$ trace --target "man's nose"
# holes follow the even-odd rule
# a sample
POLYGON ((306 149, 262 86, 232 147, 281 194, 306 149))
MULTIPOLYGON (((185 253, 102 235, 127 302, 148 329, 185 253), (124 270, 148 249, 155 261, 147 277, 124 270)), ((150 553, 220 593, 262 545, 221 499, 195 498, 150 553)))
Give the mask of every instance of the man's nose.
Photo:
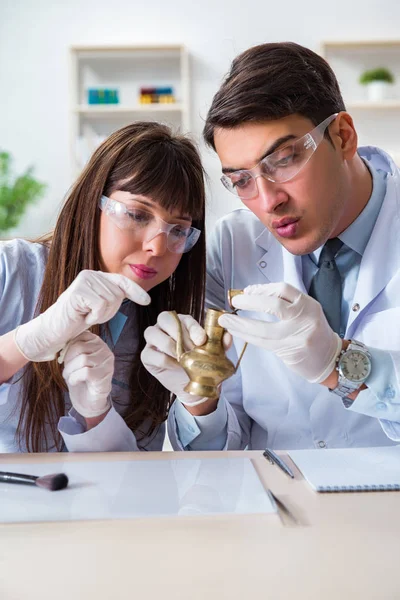
POLYGON ((258 194, 257 199, 262 210, 268 213, 273 213, 277 207, 286 202, 288 198, 286 193, 278 188, 276 183, 268 180, 261 175, 258 175, 256 179, 258 190, 258 194))

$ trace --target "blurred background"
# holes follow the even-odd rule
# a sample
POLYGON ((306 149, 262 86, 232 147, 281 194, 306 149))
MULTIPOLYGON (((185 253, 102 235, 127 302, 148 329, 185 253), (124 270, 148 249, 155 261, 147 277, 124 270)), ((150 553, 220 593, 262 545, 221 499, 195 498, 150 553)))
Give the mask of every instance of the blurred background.
POLYGON ((96 145, 113 130, 136 119, 160 120, 191 134, 200 147, 210 182, 208 188, 208 227, 239 204, 219 183, 220 166, 216 155, 204 147, 201 137, 204 120, 212 98, 235 56, 246 48, 259 43, 290 40, 305 45, 325 56, 337 74, 348 110, 353 115, 362 145, 371 144, 382 146, 400 165, 400 2, 396 0, 352 0, 341 0, 331 3, 314 0, 277 2, 256 0, 204 0, 198 4, 182 0, 140 2, 136 0, 73 0, 63 3, 52 0, 0 0, 0 237, 37 237, 53 227, 65 194, 96 145))

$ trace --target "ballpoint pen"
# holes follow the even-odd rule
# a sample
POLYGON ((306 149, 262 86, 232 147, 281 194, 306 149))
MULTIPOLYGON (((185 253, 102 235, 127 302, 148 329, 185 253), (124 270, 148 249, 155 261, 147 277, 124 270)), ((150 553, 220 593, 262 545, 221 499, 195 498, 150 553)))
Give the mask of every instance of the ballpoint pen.
POLYGON ((263 456, 267 458, 272 464, 275 464, 283 470, 286 474, 292 478, 294 478, 294 475, 291 469, 286 464, 275 452, 270 449, 266 448, 264 452, 263 451, 263 456))

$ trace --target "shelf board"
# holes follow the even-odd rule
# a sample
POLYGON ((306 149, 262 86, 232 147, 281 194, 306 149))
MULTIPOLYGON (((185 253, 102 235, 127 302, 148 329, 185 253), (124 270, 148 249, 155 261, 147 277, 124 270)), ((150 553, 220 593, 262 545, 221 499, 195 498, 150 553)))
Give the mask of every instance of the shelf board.
POLYGON ((383 47, 390 48, 400 48, 400 40, 352 40, 344 41, 336 40, 334 41, 323 41, 321 45, 326 49, 339 49, 344 48, 355 49, 364 47, 371 48, 383 47))
POLYGON ((71 53, 78 61, 87 60, 93 60, 97 61, 106 59, 110 60, 131 59, 140 60, 140 58, 150 58, 157 60, 170 58, 181 59, 186 50, 184 45, 146 45, 130 46, 126 45, 116 46, 72 46, 70 49, 71 53))
POLYGON ((385 100, 387 101, 373 102, 366 101, 354 102, 347 102, 346 107, 350 109, 360 109, 364 110, 377 109, 395 109, 400 110, 400 100, 385 100))
POLYGON ((87 116, 112 115, 135 113, 181 112, 184 110, 184 105, 180 103, 162 104, 164 103, 157 103, 153 104, 144 104, 142 105, 138 104, 133 106, 113 105, 80 105, 74 108, 74 112, 87 116))
POLYGON ((108 45, 100 46, 70 46, 71 50, 75 52, 91 52, 96 53, 105 51, 110 52, 125 52, 148 51, 182 51, 185 47, 184 45, 176 44, 162 44, 160 45, 115 45, 106 46, 108 45))

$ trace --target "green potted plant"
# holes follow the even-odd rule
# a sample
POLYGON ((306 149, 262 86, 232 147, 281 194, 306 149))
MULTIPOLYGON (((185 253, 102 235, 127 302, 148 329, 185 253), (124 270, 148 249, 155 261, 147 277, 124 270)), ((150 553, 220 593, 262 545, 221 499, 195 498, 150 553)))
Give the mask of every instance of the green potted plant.
POLYGON ((25 172, 18 176, 14 176, 11 169, 12 161, 10 154, 4 151, 0 151, 0 236, 5 232, 18 224, 27 206, 36 201, 42 196, 47 186, 33 178, 33 168, 29 167, 25 172))
POLYGON ((379 67, 373 69, 367 70, 362 73, 359 80, 361 84, 366 86, 368 99, 373 102, 378 102, 388 98, 390 86, 394 83, 394 76, 386 67, 379 67))

